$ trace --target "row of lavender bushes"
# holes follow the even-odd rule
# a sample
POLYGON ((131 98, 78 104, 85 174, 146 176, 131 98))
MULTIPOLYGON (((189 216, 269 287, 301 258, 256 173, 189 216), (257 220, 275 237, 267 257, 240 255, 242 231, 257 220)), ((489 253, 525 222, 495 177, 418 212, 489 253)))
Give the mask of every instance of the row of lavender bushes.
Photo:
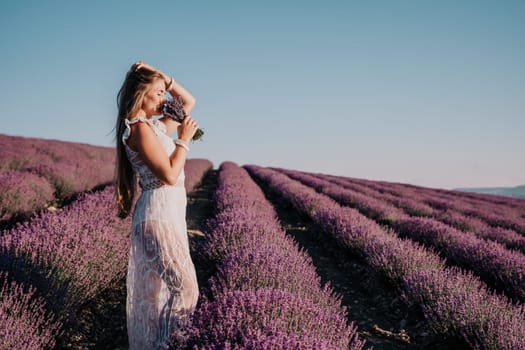
MULTIPOLYGON (((122 221, 116 217, 116 206, 114 202, 114 187, 108 186, 102 191, 82 195, 70 205, 59 209, 55 212, 45 212, 3 233, 0 239, 0 270, 9 272, 10 279, 16 283, 28 284, 36 291, 35 295, 44 300, 49 314, 48 319, 53 321, 54 329, 59 330, 70 326, 75 322, 73 318, 76 312, 83 304, 92 299, 102 290, 113 287, 125 272, 129 246, 126 227, 130 225, 129 219, 122 221)), ((43 343, 42 348, 54 346, 58 333, 47 333, 47 344, 43 343)), ((27 329, 22 336, 30 342, 33 337, 33 330, 27 329)), ((2 298, 2 307, 8 309, 13 307, 8 300, 2 298)), ((26 317, 38 318, 42 315, 21 314, 22 323, 26 317)), ((45 329, 38 329, 36 333, 43 333, 45 329)))
POLYGON ((493 227, 500 227, 513 230, 525 236, 525 200, 516 198, 500 197, 493 195, 485 195, 455 191, 439 190, 434 190, 423 188, 416 189, 410 189, 407 194, 421 196, 424 201, 434 208, 451 208, 467 216, 476 218, 493 227))
POLYGON ((442 210, 452 210, 477 219, 491 226, 496 227, 513 230, 521 234, 525 234, 525 200, 521 199, 491 195, 486 195, 439 189, 434 189, 411 185, 359 179, 345 178, 351 182, 365 185, 384 193, 388 193, 401 198, 410 198, 422 203, 426 204, 435 209, 442 210))
MULTIPOLYGON (((0 349, 18 348, 31 349, 54 348, 58 336, 62 335, 65 329, 76 324, 75 314, 85 303, 97 297, 102 291, 113 288, 124 278, 127 268, 129 248, 129 230, 131 223, 131 217, 121 220, 116 215, 115 190, 113 186, 108 186, 101 191, 83 194, 71 204, 56 211, 40 213, 27 222, 17 224, 14 228, 2 232, 0 239, 0 324, 1 334, 6 336, 0 338, 0 349), (10 346, 16 341, 17 347, 10 346)), ((211 168, 211 162, 204 160, 187 160, 185 170, 189 183, 195 185, 199 183, 204 173, 211 168)))
POLYGON ((246 167, 250 173, 268 184, 268 186, 292 203, 297 210, 310 216, 326 233, 331 234, 342 247, 362 258, 376 271, 382 275, 398 289, 406 303, 418 307, 436 332, 463 340, 471 349, 525 349, 525 311, 523 305, 514 305, 505 297, 494 294, 474 275, 456 268, 447 268, 441 258, 432 252, 410 240, 398 238, 395 234, 352 208, 341 206, 332 199, 292 179, 286 175, 267 168, 251 165, 246 167))
POLYGON ((274 208, 266 199, 262 191, 253 181, 245 170, 230 161, 221 165, 218 180, 218 187, 214 196, 216 214, 208 223, 207 239, 202 252, 206 259, 216 266, 216 272, 209 280, 209 286, 194 314, 188 346, 198 349, 361 349, 365 343, 359 337, 353 322, 347 326, 346 311, 339 298, 328 285, 321 286, 320 278, 317 274, 308 254, 300 250, 295 241, 286 235, 278 222, 274 208))
POLYGON ((499 210, 512 216, 525 214, 525 209, 524 200, 519 198, 508 197, 490 194, 485 194, 433 188, 425 187, 402 183, 398 183, 361 179, 346 177, 341 177, 361 184, 369 185, 382 191, 386 191, 395 195, 400 194, 405 194, 410 193, 417 196, 427 196, 437 198, 448 201, 452 200, 455 203, 462 203, 475 206, 481 205, 483 206, 488 205, 499 210))
POLYGON ((0 134, 0 147, 2 151, 0 155, 0 220, 5 221, 17 216, 26 216, 55 202, 72 196, 77 193, 92 189, 98 185, 110 183, 114 172, 114 149, 110 147, 102 147, 79 143, 14 136, 0 134))
POLYGON ((213 165, 211 161, 207 159, 192 158, 187 160, 184 170, 185 174, 185 187, 187 192, 192 192, 200 183, 202 179, 204 174, 213 168, 213 165))
MULTIPOLYGON (((433 197, 431 191, 423 195, 419 195, 411 189, 401 187, 394 190, 388 188, 388 185, 368 182, 368 184, 362 180, 356 180, 348 178, 329 175, 322 175, 318 174, 318 176, 331 181, 344 187, 368 196, 391 203, 397 207, 402 209, 408 214, 412 216, 423 216, 430 217, 463 231, 472 233, 481 238, 492 240, 502 244, 511 249, 517 249, 525 254, 525 236, 511 229, 502 227, 492 226, 478 217, 466 214, 466 209, 456 209, 460 206, 454 196, 446 200, 440 199, 436 199, 436 195, 443 197, 439 192, 435 192, 433 197), (437 200, 440 205, 435 205, 437 200)), ((525 200, 521 200, 523 208, 525 209, 525 200)))
POLYGON ((302 172, 282 169, 282 172, 308 186, 331 197, 344 205, 348 205, 357 209, 365 215, 391 227, 402 237, 407 237, 439 251, 442 257, 446 258, 448 262, 471 270, 490 286, 519 302, 525 301, 525 254, 507 249, 499 243, 485 240, 458 230, 450 226, 430 218, 408 216, 400 209, 385 201, 361 194, 326 180, 319 176, 310 175, 302 172))
MULTIPOLYGON (((440 205, 439 208, 432 207, 414 194, 405 190, 389 190, 387 186, 375 184, 366 185, 358 181, 347 178, 329 175, 317 174, 318 177, 331 181, 348 189, 379 200, 388 202, 401 209, 407 214, 413 216, 417 216, 430 217, 462 231, 471 233, 481 238, 495 241, 504 245, 510 249, 515 249, 525 253, 525 237, 513 230, 507 228, 491 226, 479 218, 467 215, 449 206, 440 205)), ((525 207, 525 200, 523 204, 525 207)))

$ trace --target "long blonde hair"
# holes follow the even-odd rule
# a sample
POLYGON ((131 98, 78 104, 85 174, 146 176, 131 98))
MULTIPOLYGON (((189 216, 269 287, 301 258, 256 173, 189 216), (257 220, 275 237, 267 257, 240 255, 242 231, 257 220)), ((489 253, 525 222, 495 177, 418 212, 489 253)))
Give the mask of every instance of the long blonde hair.
POLYGON ((115 130, 116 130, 116 164, 115 171, 116 199, 118 206, 118 217, 125 218, 130 214, 135 193, 136 183, 136 176, 133 171, 131 164, 127 157, 122 139, 123 134, 126 129, 125 120, 136 116, 142 105, 144 96, 153 82, 163 78, 159 73, 144 69, 140 69, 136 70, 130 69, 127 73, 123 84, 118 93, 117 98, 118 112, 115 130))

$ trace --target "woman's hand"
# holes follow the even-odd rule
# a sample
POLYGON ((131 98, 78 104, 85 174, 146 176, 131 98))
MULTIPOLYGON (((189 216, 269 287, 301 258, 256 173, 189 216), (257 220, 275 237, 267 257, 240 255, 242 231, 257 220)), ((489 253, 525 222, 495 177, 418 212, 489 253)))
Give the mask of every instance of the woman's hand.
POLYGON ((195 133, 199 127, 197 123, 192 117, 188 115, 184 119, 181 124, 177 127, 178 137, 179 139, 183 141, 188 142, 192 139, 195 134, 195 133))
POLYGON ((142 61, 138 61, 132 65, 131 68, 134 72, 135 71, 142 68, 155 72, 159 71, 158 70, 152 66, 142 61))
POLYGON ((196 102, 195 97, 181 85, 177 82, 171 77, 166 75, 162 72, 150 65, 145 63, 142 61, 138 61, 131 66, 131 70, 135 71, 138 69, 146 69, 160 74, 165 84, 166 90, 173 98, 177 98, 181 97, 183 102, 183 106, 186 113, 190 113, 194 106, 196 102))
POLYGON ((135 71, 139 69, 145 69, 154 72, 156 72, 161 75, 164 81, 166 86, 170 83, 171 78, 159 70, 148 64, 142 61, 135 62, 131 67, 132 70, 135 71))

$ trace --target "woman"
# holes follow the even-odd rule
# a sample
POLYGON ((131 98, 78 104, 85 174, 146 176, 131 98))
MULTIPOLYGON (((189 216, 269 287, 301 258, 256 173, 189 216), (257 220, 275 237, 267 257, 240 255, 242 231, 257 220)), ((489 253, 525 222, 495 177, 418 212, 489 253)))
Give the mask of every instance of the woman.
POLYGON ((127 279, 127 328, 130 349, 152 349, 167 348, 171 336, 183 335, 182 328, 189 320, 198 300, 198 288, 195 269, 190 256, 185 215, 187 202, 184 184, 184 164, 189 148, 188 144, 198 128, 196 121, 189 116, 196 99, 174 80, 151 66, 140 61, 132 65, 118 94, 118 116, 116 128, 117 146, 116 185, 116 197, 121 218, 127 217, 131 212, 137 176, 141 192, 132 215, 131 243, 127 279), (165 91, 174 97, 181 96, 187 116, 181 124, 167 117, 152 119, 154 115, 160 115, 162 106, 166 99, 165 91), (178 139, 174 141, 168 136, 178 131, 178 139))

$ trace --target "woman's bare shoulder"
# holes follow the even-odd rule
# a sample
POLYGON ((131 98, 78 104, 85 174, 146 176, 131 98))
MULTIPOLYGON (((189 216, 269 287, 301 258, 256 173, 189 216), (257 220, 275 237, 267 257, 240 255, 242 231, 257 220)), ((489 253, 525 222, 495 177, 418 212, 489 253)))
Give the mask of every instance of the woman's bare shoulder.
POLYGON ((154 133, 149 123, 143 120, 138 120, 137 122, 130 124, 130 133, 127 142, 128 146, 134 151, 136 152, 139 150, 139 146, 144 139, 149 139, 154 133))

